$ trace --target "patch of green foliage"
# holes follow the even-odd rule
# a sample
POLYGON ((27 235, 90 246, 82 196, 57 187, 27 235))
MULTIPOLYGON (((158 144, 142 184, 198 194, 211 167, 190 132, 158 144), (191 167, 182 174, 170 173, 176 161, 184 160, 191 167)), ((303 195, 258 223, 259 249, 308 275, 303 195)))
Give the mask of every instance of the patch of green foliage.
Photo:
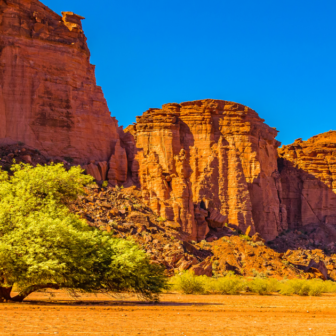
POLYGON ((32 292, 44 288, 64 288, 70 291, 97 292, 121 292, 136 293, 148 300, 156 301, 161 290, 166 288, 167 281, 160 266, 152 265, 145 253, 133 242, 115 238, 109 233, 92 228, 83 220, 69 210, 67 205, 84 193, 84 186, 92 182, 93 178, 84 174, 80 167, 73 167, 68 171, 60 164, 33 167, 27 164, 16 164, 11 167, 12 175, 0 169, 0 294, 0 301, 7 300, 21 301, 32 292), (10 293, 14 285, 21 293, 12 299, 10 293))
POLYGON ((179 275, 173 277, 170 282, 173 289, 180 291, 185 294, 205 294, 204 277, 202 276, 195 276, 193 272, 187 271, 185 272, 184 272, 179 275))
POLYGON ((173 290, 187 294, 214 294, 237 295, 243 293, 251 293, 259 295, 268 295, 276 293, 283 295, 318 296, 324 293, 336 293, 336 283, 331 281, 323 281, 318 279, 308 280, 297 279, 287 280, 279 280, 272 278, 261 277, 259 276, 252 279, 241 277, 229 272, 224 276, 220 277, 195 276, 193 272, 189 271, 182 272, 184 273, 176 275, 170 279, 170 285, 173 290))
POLYGON ((331 281, 325 281, 317 279, 309 280, 294 279, 292 280, 286 280, 281 287, 280 294, 285 295, 291 295, 295 294, 303 296, 319 296, 323 293, 336 293, 336 283, 331 281))
POLYGON ((279 281, 275 279, 270 279, 258 277, 248 282, 247 286, 248 286, 247 290, 250 292, 260 295, 264 295, 271 294, 278 291, 280 287, 279 281))
POLYGON ((240 238, 245 241, 252 241, 252 238, 247 235, 239 235, 240 238))
POLYGON ((222 277, 195 276, 193 272, 189 271, 185 271, 178 275, 175 275, 170 281, 172 288, 177 291, 181 292, 185 294, 222 294, 231 295, 238 294, 246 288, 246 280, 231 273, 228 273, 226 276, 222 277))
POLYGON ((109 181, 104 181, 102 184, 102 185, 103 188, 107 188, 109 183, 107 182, 109 181))
POLYGON ((210 284, 213 289, 213 293, 215 294, 236 295, 245 290, 246 286, 246 281, 243 279, 235 275, 230 274, 226 275, 227 276, 216 278, 208 278, 206 288, 208 289, 210 284))

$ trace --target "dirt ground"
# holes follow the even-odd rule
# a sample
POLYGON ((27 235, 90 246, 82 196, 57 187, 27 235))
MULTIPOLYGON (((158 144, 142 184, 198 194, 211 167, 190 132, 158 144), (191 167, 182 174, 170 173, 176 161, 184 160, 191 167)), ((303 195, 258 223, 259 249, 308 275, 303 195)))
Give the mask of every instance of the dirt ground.
POLYGON ((204 296, 171 294, 163 295, 161 303, 156 305, 142 303, 132 298, 134 301, 122 301, 104 296, 84 295, 77 301, 72 300, 66 293, 58 292, 52 296, 48 293, 38 293, 31 295, 24 304, 0 304, 0 335, 147 335, 155 336, 160 335, 212 335, 216 336, 225 335, 283 335, 336 335, 336 295, 325 295, 321 297, 314 297, 254 296, 250 295, 232 296, 204 296))

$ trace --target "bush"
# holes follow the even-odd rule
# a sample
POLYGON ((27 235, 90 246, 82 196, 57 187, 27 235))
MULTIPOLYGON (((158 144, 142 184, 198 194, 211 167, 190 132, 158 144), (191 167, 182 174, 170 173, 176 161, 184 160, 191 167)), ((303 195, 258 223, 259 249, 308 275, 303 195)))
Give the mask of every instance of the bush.
POLYGON ((195 276, 193 272, 189 271, 186 271, 181 274, 176 276, 172 279, 173 288, 185 294, 204 294, 205 292, 205 284, 204 277, 202 276, 195 276))
POLYGON ((261 295, 265 295, 273 293, 278 291, 279 289, 279 281, 275 279, 256 278, 251 281, 247 283, 247 285, 248 291, 261 295))
POLYGON ((222 294, 231 295, 238 294, 245 289, 246 285, 246 281, 242 278, 237 276, 230 273, 224 277, 212 278, 205 276, 195 276, 193 272, 187 271, 179 275, 174 276, 171 280, 172 287, 176 290, 181 292, 185 294, 222 294))
POLYGON ((109 185, 108 181, 104 181, 102 184, 103 189, 104 188, 108 187, 108 183, 109 185))
POLYGON ((326 282, 317 279, 309 280, 294 279, 292 280, 288 280, 282 283, 280 294, 285 295, 291 295, 296 294, 302 296, 319 296, 324 293, 332 292, 336 290, 336 285, 331 282, 326 282))
POLYGON ((329 280, 324 282, 324 293, 336 293, 336 283, 332 281, 329 280))
POLYGON ((216 292, 220 294, 233 295, 239 294, 241 292, 245 290, 246 286, 246 282, 243 278, 233 275, 227 275, 229 276, 221 277, 215 280, 216 284, 215 289, 216 287, 216 292))
POLYGON ((84 193, 84 185, 91 182, 94 178, 84 174, 80 167, 73 167, 68 171, 60 164, 34 167, 24 164, 17 164, 12 167, 12 176, 0 169, 0 301, 8 300, 21 301, 31 293, 38 290, 48 288, 63 288, 73 291, 98 292, 120 292, 137 293, 146 299, 156 301, 161 290, 167 287, 162 267, 151 264, 145 253, 133 242, 115 238, 111 234, 92 228, 83 220, 69 211, 67 205, 84 193), (11 298, 11 293, 14 286, 20 291, 19 295, 11 298))

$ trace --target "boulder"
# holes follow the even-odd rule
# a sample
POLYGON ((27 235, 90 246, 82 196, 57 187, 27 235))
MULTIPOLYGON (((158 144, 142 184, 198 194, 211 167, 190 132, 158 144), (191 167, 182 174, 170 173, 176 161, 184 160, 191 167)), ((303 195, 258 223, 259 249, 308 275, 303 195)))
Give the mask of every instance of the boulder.
POLYGON ((309 272, 318 273, 324 281, 328 279, 328 270, 323 261, 316 262, 315 260, 311 259, 308 265, 305 269, 304 271, 307 272, 309 272))
POLYGON ((209 224, 210 227, 213 228, 222 228, 227 221, 228 217, 229 216, 222 215, 218 210, 214 209, 211 210, 210 213, 209 217, 206 219, 209 224))
POLYGON ((196 276, 200 276, 205 275, 209 277, 212 277, 212 264, 211 259, 210 261, 208 257, 207 259, 200 263, 191 267, 190 269, 196 276))
POLYGON ((260 242, 265 243, 265 239, 263 239, 259 233, 255 233, 252 237, 252 241, 255 242, 260 242))

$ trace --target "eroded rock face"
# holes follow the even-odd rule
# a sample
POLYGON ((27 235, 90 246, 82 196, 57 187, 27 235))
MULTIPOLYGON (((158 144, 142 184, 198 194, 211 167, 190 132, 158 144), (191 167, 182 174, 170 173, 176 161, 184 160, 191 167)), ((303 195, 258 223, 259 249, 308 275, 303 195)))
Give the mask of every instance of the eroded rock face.
POLYGON ((0 2, 0 144, 12 143, 20 141, 33 148, 39 149, 42 153, 50 156, 70 157, 81 163, 86 163, 90 160, 108 162, 119 137, 117 131, 117 121, 111 117, 102 90, 96 83, 94 71, 95 67, 89 63, 90 55, 81 23, 83 18, 71 12, 63 12, 63 18, 52 11, 37 0, 8 0, 0 2))
POLYGON ((133 135, 137 150, 133 165, 139 167, 139 177, 133 178, 133 182, 141 184, 144 200, 157 214, 169 221, 175 221, 181 225, 181 229, 190 239, 201 240, 209 233, 209 225, 218 228, 228 222, 237 226, 244 232, 251 225, 251 233, 258 231, 268 240, 276 237, 282 230, 287 228, 285 207, 280 203, 281 190, 280 175, 277 169, 277 148, 280 144, 274 139, 278 131, 266 125, 256 112, 245 106, 231 102, 210 99, 179 104, 166 104, 160 109, 150 109, 137 119, 137 123, 125 130, 133 135))
POLYGON ((282 196, 283 202, 287 209, 288 217, 288 224, 290 229, 297 229, 318 224, 328 234, 318 236, 316 230, 316 237, 313 237, 315 242, 325 243, 336 239, 336 232, 334 228, 336 224, 336 131, 331 131, 313 137, 306 141, 300 139, 296 140, 293 144, 285 146, 279 149, 279 168, 281 172, 282 196))

